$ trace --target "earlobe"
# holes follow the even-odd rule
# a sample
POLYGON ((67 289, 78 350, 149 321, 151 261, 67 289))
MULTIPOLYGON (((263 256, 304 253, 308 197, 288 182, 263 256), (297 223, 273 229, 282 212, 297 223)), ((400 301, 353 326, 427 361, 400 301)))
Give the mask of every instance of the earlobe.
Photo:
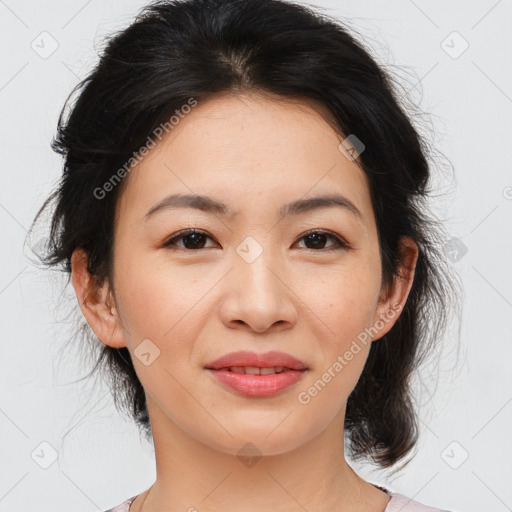
POLYGON ((71 277, 72 284, 76 294, 79 305, 84 316, 98 339, 105 344, 115 348, 120 348, 126 345, 117 310, 113 304, 113 299, 107 279, 100 286, 89 272, 87 266, 88 260, 87 255, 83 249, 79 248, 73 252, 71 260, 71 266, 72 270, 71 277))
POLYGON ((417 245, 411 237, 403 237, 401 241, 401 261, 399 269, 399 276, 396 276, 391 286, 384 290, 380 300, 377 309, 374 321, 375 325, 379 327, 378 334, 374 337, 374 341, 385 335, 394 325, 404 308, 414 280, 415 269, 419 254, 419 250, 417 245))

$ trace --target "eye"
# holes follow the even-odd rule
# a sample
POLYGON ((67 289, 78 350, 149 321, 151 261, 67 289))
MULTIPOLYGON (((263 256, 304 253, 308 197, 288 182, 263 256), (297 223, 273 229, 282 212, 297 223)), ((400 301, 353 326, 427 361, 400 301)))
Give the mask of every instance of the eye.
POLYGON ((305 240, 309 244, 313 246, 306 249, 319 250, 323 249, 323 252, 332 250, 341 249, 349 249, 350 245, 339 237, 329 232, 316 230, 312 230, 303 235, 299 240, 305 240), (330 238, 335 244, 327 248, 322 247, 330 238))
MULTIPOLYGON (((305 248, 318 252, 321 250, 326 251, 341 249, 349 249, 350 245, 339 237, 329 232, 317 230, 312 230, 302 236, 299 241, 303 240, 312 247, 305 248), (323 247, 329 239, 334 243, 329 247, 323 247)), ((199 250, 205 248, 205 240, 208 239, 212 240, 212 238, 204 232, 196 229, 188 229, 178 233, 171 238, 164 242, 163 247, 174 247, 187 250, 199 250), (183 241, 183 245, 178 245, 177 242, 183 241)))
POLYGON ((181 232, 164 242, 163 246, 166 247, 175 246, 181 248, 195 250, 204 248, 204 239, 209 238, 211 239, 211 237, 205 233, 201 231, 193 229, 189 229, 181 232), (179 246, 174 242, 184 240, 184 246, 179 246))

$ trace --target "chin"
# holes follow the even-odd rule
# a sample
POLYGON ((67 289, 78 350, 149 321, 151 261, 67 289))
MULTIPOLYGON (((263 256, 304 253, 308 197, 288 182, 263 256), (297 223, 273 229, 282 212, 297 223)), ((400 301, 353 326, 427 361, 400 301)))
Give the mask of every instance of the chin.
POLYGON ((275 456, 295 450, 304 444, 309 440, 306 432, 301 432, 298 425, 291 422, 286 425, 280 423, 286 415, 285 413, 277 422, 274 414, 268 422, 261 422, 257 425, 250 423, 231 425, 228 429, 232 437, 223 430, 214 434, 202 441, 211 448, 221 452, 239 457, 250 456, 275 456))

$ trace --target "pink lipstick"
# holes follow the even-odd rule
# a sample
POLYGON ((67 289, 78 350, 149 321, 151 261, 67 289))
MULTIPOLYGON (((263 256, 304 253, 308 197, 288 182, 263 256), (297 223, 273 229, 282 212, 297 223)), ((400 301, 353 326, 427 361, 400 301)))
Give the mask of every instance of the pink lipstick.
POLYGON ((273 351, 260 354, 253 352, 241 351, 228 354, 204 366, 222 384, 245 396, 256 397, 266 397, 273 396, 297 382, 301 379, 308 368, 303 362, 286 353, 273 351))

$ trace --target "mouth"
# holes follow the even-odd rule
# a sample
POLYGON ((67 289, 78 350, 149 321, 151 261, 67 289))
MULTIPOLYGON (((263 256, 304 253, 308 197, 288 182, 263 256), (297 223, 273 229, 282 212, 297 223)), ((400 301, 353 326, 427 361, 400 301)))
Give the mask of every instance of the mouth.
POLYGON ((236 352, 227 355, 211 363, 205 367, 218 383, 241 395, 249 397, 269 397, 278 394, 301 380, 308 368, 304 363, 288 354, 280 352, 269 352, 262 354, 258 354, 251 352, 236 352))

